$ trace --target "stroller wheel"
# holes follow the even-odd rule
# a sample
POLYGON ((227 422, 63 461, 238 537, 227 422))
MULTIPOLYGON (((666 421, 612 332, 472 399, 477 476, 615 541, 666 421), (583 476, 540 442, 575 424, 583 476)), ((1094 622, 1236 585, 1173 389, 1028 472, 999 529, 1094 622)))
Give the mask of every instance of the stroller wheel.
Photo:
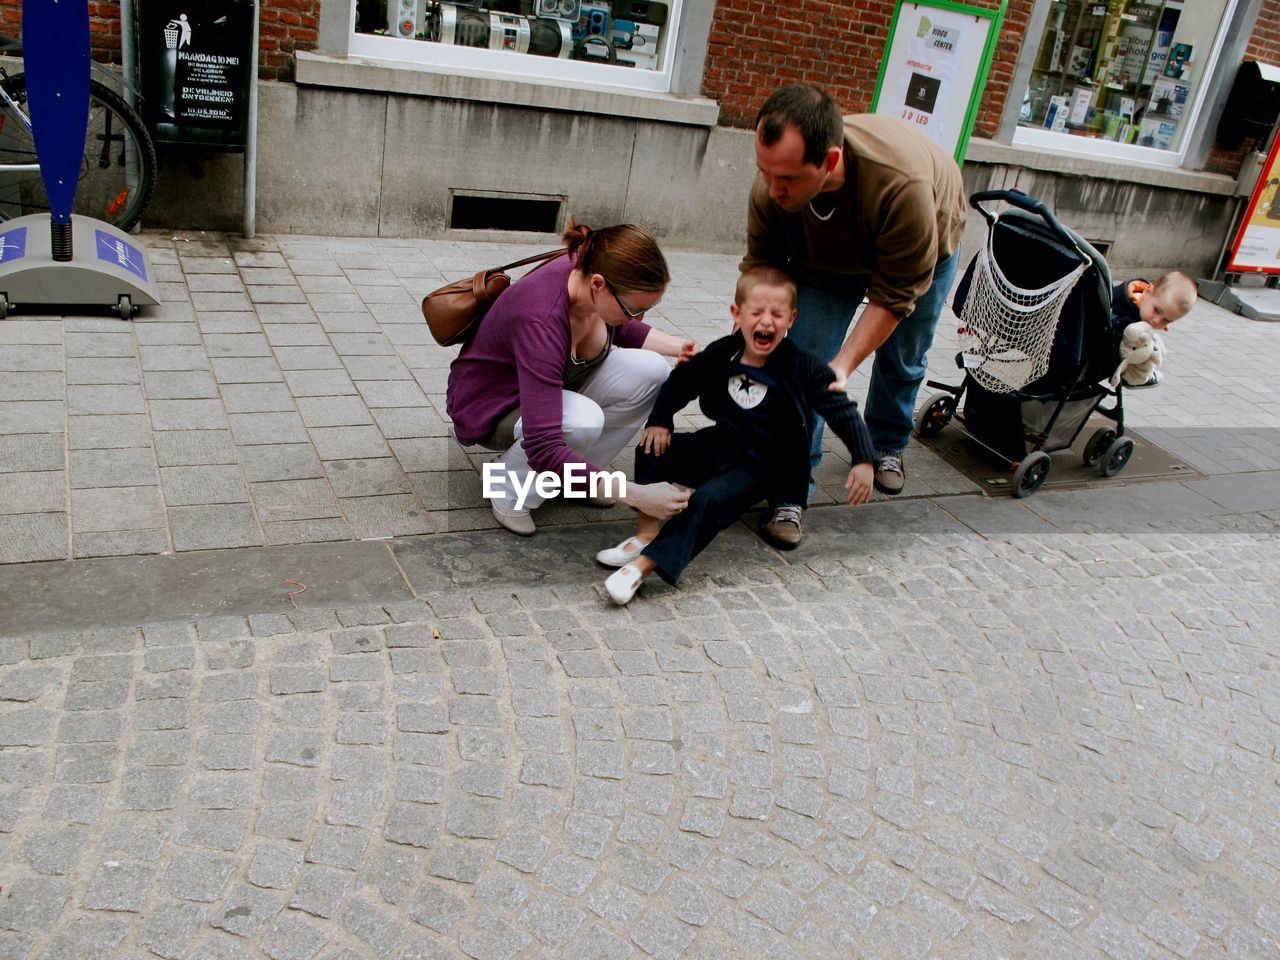
POLYGON ((952 393, 940 392, 930 396, 915 417, 915 431, 918 437, 931 437, 939 433, 950 421, 956 409, 957 399, 952 393))
POLYGON ((1012 492, 1015 499, 1028 497, 1036 492, 1048 477, 1051 467, 1051 457, 1043 451, 1036 451, 1027 455, 1018 465, 1012 480, 1012 492))
POLYGON ((1110 444, 1116 437, 1116 433, 1113 429, 1104 427, 1093 433, 1085 447, 1083 455, 1083 464, 1087 467, 1095 466, 1099 461, 1110 444))
POLYGON ((1111 442, 1103 454, 1099 466, 1099 470, 1102 477, 1111 477, 1123 470, 1132 455, 1134 448, 1134 441, 1128 437, 1120 437, 1111 442))

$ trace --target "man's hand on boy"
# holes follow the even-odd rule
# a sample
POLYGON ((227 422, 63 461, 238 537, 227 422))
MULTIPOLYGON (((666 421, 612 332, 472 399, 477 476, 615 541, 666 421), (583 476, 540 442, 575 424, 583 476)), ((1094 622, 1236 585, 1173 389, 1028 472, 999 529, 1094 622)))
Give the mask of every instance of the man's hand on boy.
POLYGON ((657 456, 662 456, 666 451, 670 443, 672 432, 665 427, 657 426, 648 426, 643 434, 642 445, 645 452, 657 456))
POLYGON ((700 348, 696 342, 691 339, 687 339, 682 344, 676 359, 676 365, 678 366, 690 360, 698 353, 700 348))
POLYGON ((848 503, 852 506, 857 506, 868 502, 871 498, 873 488, 874 472, 874 465, 870 462, 863 462, 852 467, 845 484, 845 489, 849 492, 848 503))

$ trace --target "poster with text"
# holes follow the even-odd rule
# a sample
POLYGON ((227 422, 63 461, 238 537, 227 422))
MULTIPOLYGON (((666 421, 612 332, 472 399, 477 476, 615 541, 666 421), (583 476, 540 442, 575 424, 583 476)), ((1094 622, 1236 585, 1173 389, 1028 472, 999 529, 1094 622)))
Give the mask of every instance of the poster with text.
POLYGON ((140 37, 144 92, 144 115, 158 141, 169 143, 197 143, 238 148, 244 144, 253 20, 256 15, 253 0, 216 0, 212 3, 189 0, 151 0, 143 8, 140 37))
POLYGON ((947 152, 954 156, 963 136, 973 90, 984 62, 984 54, 991 25, 991 19, 959 10, 905 2, 900 8, 894 32, 882 66, 882 83, 874 110, 877 114, 897 116, 924 131, 947 152))
POLYGON ((1280 275, 1280 138, 1278 138, 1267 158, 1232 246, 1231 257, 1226 268, 1227 272, 1257 272, 1280 275))

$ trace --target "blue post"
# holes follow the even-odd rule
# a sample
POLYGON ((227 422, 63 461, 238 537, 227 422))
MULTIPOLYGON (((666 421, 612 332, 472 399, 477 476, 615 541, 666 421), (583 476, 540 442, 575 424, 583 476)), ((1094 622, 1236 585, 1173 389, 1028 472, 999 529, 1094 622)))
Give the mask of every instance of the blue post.
POLYGON ((88 129, 90 61, 88 0, 23 0, 23 49, 28 105, 38 160, 51 209, 54 260, 71 260, 71 216, 88 129))

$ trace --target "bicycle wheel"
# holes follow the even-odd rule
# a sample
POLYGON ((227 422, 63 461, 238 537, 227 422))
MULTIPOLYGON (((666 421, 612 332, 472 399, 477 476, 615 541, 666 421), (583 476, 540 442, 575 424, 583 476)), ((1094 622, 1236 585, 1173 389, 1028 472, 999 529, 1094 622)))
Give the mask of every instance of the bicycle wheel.
MULTIPOLYGON (((97 80, 90 80, 89 123, 73 213, 93 217, 126 231, 139 221, 153 194, 156 183, 157 160, 153 143, 140 116, 118 94, 97 80)), ((4 164, 35 163, 36 155, 31 134, 16 117, 0 110, 0 213, 5 219, 49 210, 48 200, 39 172, 5 171, 4 164)), ((25 77, 20 74, 9 77, 7 86, 11 97, 26 109, 25 77)))

